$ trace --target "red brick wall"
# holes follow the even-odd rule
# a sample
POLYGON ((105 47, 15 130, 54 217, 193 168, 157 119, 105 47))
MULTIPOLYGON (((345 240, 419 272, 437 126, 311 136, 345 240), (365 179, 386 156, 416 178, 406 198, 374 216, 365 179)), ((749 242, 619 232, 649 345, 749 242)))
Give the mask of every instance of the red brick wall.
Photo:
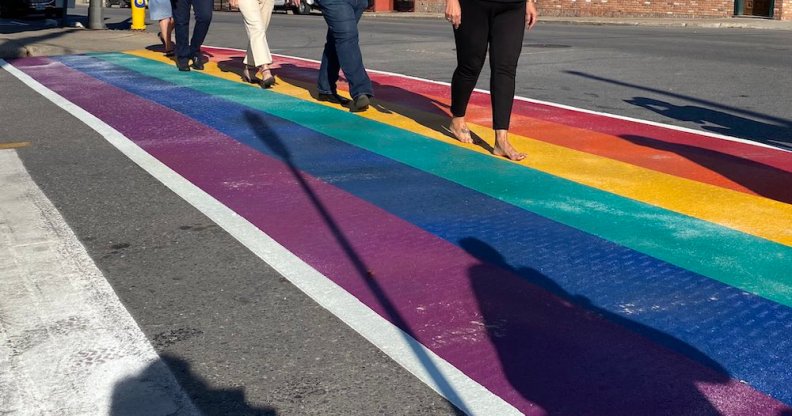
MULTIPOLYGON (((538 0, 538 4, 540 15, 551 16, 591 16, 614 17, 622 16, 649 17, 729 17, 733 15, 734 0, 538 0)), ((444 11, 445 0, 415 0, 415 12, 440 12, 444 11)), ((791 2, 792 0, 776 0, 776 2, 786 1, 791 2)))
MULTIPOLYGON (((734 0, 538 0, 540 15, 551 16, 587 16, 610 17, 676 17, 699 18, 720 18, 734 16, 734 0)), ((443 13, 445 4, 445 0, 414 0, 414 12, 443 13)), ((792 0, 775 0, 774 11, 774 19, 792 20, 792 0)))
POLYGON ((648 17, 728 17, 733 15, 734 9, 734 0, 541 0, 540 5, 540 13, 549 16, 595 16, 612 17, 625 16, 648 17))
POLYGON ((792 20, 792 0, 775 0, 774 11, 774 18, 784 20, 792 20))

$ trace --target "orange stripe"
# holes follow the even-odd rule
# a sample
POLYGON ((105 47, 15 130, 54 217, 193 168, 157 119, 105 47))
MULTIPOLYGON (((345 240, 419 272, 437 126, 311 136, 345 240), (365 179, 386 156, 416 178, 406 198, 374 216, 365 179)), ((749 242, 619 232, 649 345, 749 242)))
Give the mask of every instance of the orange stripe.
MULTIPOLYGON (((512 116, 511 132, 521 136, 529 137, 549 143, 623 162, 648 169, 752 195, 760 196, 786 203, 792 203, 792 174, 746 158, 741 158, 706 149, 663 141, 663 137, 622 137, 533 117, 516 112, 512 116)), ((408 116, 421 117, 418 109, 438 115, 448 116, 449 100, 444 92, 449 87, 429 84, 409 91, 389 83, 382 83, 376 86, 377 91, 403 95, 408 101, 413 101, 417 104, 410 107, 408 116), (421 95, 416 90, 424 91, 421 95)), ((484 126, 491 126, 491 109, 487 106, 474 105, 472 101, 468 108, 467 118, 469 122, 484 126)), ((291 66, 282 68, 276 72, 296 81, 307 81, 305 72, 299 74, 300 69, 291 66)), ((233 51, 215 51, 213 60, 221 61, 241 53, 233 51)), ((650 129, 653 135, 666 129, 636 124, 636 132, 643 128, 650 129)), ((348 92, 348 86, 340 81, 338 85, 340 91, 348 92)), ((718 140, 701 135, 703 141, 718 140)), ((377 81, 378 75, 372 74, 373 81, 377 81)), ((306 71, 314 71, 309 63, 306 71)), ((670 134, 679 134, 675 131, 666 130, 670 134)), ((547 116, 547 110, 542 115, 547 116)))
POLYGON ((9 142, 5 143, 0 143, 0 149, 15 149, 30 146, 30 142, 9 142))

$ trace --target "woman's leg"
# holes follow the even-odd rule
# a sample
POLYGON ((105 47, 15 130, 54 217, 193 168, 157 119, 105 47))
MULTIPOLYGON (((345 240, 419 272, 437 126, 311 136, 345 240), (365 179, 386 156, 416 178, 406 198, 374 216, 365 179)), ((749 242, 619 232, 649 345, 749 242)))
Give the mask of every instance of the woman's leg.
POLYGON ((486 57, 489 28, 489 15, 486 4, 478 0, 460 0, 462 13, 460 26, 454 30, 454 34, 457 53, 457 67, 454 72, 451 84, 451 103, 452 121, 450 129, 457 139, 466 143, 472 143, 472 139, 464 118, 469 100, 478 78, 486 57))
POLYGON ((169 17, 168 20, 166 32, 166 42, 170 47, 170 49, 174 49, 173 35, 174 27, 174 21, 173 17, 169 17))
POLYGON ((270 66, 273 61, 266 37, 266 32, 270 23, 271 18, 274 7, 274 0, 258 0, 262 26, 261 33, 261 38, 259 48, 255 59, 264 80, 269 79, 273 77, 270 70, 270 66))
POLYGON ((262 40, 266 43, 265 36, 265 28, 261 13, 260 4, 258 0, 239 0, 238 5, 239 10, 243 18, 245 28, 249 39, 246 56, 243 61, 244 65, 254 66, 258 66, 262 64, 257 60, 262 58, 262 49, 264 49, 261 44, 262 40))
POLYGON ((174 48, 172 37, 173 29, 174 25, 172 16, 164 19, 159 20, 160 33, 163 38, 165 52, 172 52, 174 48))
POLYGON ((498 5, 498 9, 494 14, 491 29, 490 62, 491 70, 491 80, 490 84, 493 115, 493 128, 496 133, 496 142, 493 153, 514 160, 521 160, 526 156, 516 151, 507 138, 515 90, 516 71, 519 57, 521 53, 525 23, 525 2, 521 3, 503 3, 498 5))

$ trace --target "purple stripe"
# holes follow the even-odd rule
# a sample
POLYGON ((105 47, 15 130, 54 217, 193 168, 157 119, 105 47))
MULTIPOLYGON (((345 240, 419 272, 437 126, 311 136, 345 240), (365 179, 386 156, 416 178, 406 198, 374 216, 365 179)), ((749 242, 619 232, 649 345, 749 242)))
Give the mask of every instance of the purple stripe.
POLYGON ((293 170, 286 164, 262 154, 190 118, 45 59, 25 59, 13 63, 56 92, 105 121, 161 161, 238 213, 391 322, 397 323, 412 336, 484 386, 527 414, 612 415, 686 414, 775 415, 785 408, 781 403, 682 356, 669 351, 602 318, 604 311, 583 310, 529 283, 503 267, 484 264, 465 251, 328 184, 293 170), (320 205, 336 225, 332 228, 319 209, 320 205))

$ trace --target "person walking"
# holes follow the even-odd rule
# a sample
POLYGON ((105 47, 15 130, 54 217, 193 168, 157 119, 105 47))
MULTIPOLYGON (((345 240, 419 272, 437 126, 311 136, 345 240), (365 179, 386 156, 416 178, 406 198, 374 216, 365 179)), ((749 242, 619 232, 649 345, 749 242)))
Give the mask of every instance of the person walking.
POLYGON ((162 43, 164 48, 164 54, 169 57, 174 55, 174 47, 172 37, 172 33, 174 28, 172 0, 149 0, 148 7, 150 20, 155 20, 159 22, 160 31, 157 35, 159 39, 162 43))
POLYGON ((516 69, 522 46, 524 31, 533 28, 539 17, 533 0, 471 0, 447 0, 445 14, 446 20, 453 24, 457 56, 457 67, 453 74, 451 86, 451 106, 452 118, 450 127, 451 133, 462 142, 472 144, 473 140, 465 120, 467 106, 485 60, 488 49, 491 69, 490 84, 495 140, 493 154, 517 161, 524 159, 526 155, 517 151, 508 140, 508 133, 515 90, 516 69))
MULTIPOLYGON (((266 38, 266 32, 269 25, 274 5, 274 0, 229 0, 230 6, 239 9, 242 15, 246 31, 249 39, 246 56, 243 61, 244 65, 242 75, 243 80, 250 83, 258 84, 263 88, 271 88, 275 83, 275 79, 271 72, 272 57, 266 38)), ((298 7, 300 0, 296 0, 298 7)))
POLYGON ((318 80, 318 94, 319 100, 339 103, 343 105, 349 104, 350 111, 355 112, 364 111, 370 106, 370 99, 373 95, 372 84, 365 69, 359 44, 358 23, 363 13, 369 6, 368 0, 320 0, 320 7, 328 27, 325 46, 323 51, 318 80), (350 87, 351 102, 337 94, 337 83, 341 69, 350 87))
POLYGON ((199 70, 204 70, 203 58, 200 49, 208 32, 212 17, 213 4, 213 0, 175 0, 174 21, 175 25, 176 45, 176 63, 179 71, 189 71, 190 67, 189 62, 192 61, 192 68, 199 70), (191 7, 194 11, 195 19, 195 25, 191 39, 189 39, 189 33, 190 13, 191 7))

